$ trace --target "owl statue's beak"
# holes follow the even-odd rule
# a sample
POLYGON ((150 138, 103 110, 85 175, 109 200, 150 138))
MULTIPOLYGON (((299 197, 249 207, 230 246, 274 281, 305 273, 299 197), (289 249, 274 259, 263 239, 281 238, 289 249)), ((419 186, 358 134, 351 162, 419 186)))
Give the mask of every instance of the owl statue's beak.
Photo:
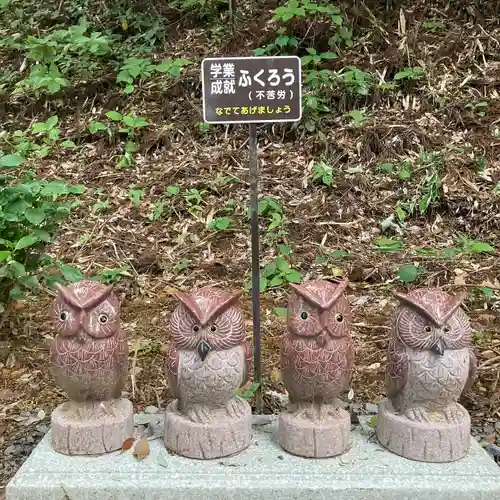
POLYGON ((200 341, 197 346, 197 351, 202 361, 204 361, 206 357, 211 350, 212 349, 210 345, 204 340, 200 340, 200 341))
POLYGON ((439 338, 438 339, 431 348, 433 352, 434 352, 440 356, 442 356, 443 355, 446 348, 443 339, 439 338))

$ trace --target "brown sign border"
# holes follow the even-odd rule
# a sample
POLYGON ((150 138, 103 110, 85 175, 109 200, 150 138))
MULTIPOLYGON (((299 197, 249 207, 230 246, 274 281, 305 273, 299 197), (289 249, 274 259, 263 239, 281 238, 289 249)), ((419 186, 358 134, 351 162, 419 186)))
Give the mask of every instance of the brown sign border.
POLYGON ((211 57, 203 59, 201 65, 200 70, 202 86, 202 96, 203 118, 204 122, 210 124, 241 124, 264 123, 284 123, 297 122, 301 120, 303 111, 302 106, 302 70, 300 57, 291 55, 293 56, 257 56, 235 57, 211 57), (208 121, 206 118, 206 112, 205 87, 203 75, 203 70, 205 62, 212 61, 237 60, 262 59, 276 59, 278 58, 297 59, 299 64, 298 63, 299 72, 298 76, 299 80, 299 106, 300 114, 298 118, 294 119, 286 119, 260 120, 226 121, 208 121))

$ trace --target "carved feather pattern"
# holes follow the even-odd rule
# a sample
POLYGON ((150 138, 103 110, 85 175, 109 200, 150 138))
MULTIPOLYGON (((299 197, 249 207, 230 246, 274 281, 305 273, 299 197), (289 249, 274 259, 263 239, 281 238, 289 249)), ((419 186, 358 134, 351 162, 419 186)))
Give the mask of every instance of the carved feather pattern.
POLYGON ((245 358, 244 346, 240 345, 227 350, 213 351, 209 353, 206 359, 202 362, 196 351, 181 350, 179 354, 179 367, 177 388, 182 405, 201 404, 211 407, 218 407, 223 406, 233 397, 235 392, 244 383, 244 374, 246 365, 245 358))
POLYGON ((347 281, 337 284, 322 280, 317 280, 295 287, 288 304, 288 327, 282 338, 280 355, 282 378, 292 403, 299 402, 314 402, 331 404, 348 387, 354 356, 354 349, 349 333, 351 321, 351 312, 348 302, 341 294, 347 285, 347 281))
POLYGON ((171 338, 172 343, 165 362, 165 369, 172 393, 179 401, 179 406, 185 413, 191 405, 204 405, 208 407, 223 407, 234 395, 235 391, 252 376, 252 347, 246 339, 244 318, 236 303, 242 292, 229 293, 214 287, 204 287, 192 294, 177 294, 179 303, 172 314, 170 322, 171 338), (210 347, 208 353, 202 361, 197 346, 202 342, 210 347))
POLYGON ((389 341, 386 374, 386 384, 387 394, 396 410, 403 412, 416 407, 432 410, 444 408, 451 403, 458 400, 463 390, 472 384, 475 376, 476 359, 471 348, 471 329, 468 317, 459 305, 464 296, 451 296, 437 289, 417 289, 405 296, 397 294, 401 301, 393 316, 393 327, 389 341), (443 346, 442 355, 432 350, 437 342, 441 342, 443 346))
POLYGON ((128 372, 128 349, 127 340, 119 326, 119 304, 117 298, 108 291, 104 285, 91 281, 81 281, 60 292, 54 303, 53 309, 54 321, 58 333, 51 349, 52 371, 57 384, 66 391, 71 399, 82 401, 88 400, 101 401, 120 397, 128 372), (72 294, 69 302, 65 297, 65 293, 72 294), (105 315, 107 321, 103 323, 105 315))

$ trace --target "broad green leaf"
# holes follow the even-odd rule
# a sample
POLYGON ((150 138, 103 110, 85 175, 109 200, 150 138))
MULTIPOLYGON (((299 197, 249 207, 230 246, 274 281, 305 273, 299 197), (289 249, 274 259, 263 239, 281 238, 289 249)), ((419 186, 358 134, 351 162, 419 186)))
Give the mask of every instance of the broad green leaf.
POLYGON ((24 158, 20 155, 14 154, 16 155, 5 155, 0 157, 0 169, 5 169, 18 167, 24 160, 24 158))
POLYGON ((32 224, 37 225, 38 225, 45 220, 46 215, 43 209, 39 208, 33 208, 31 207, 26 210, 24 215, 25 215, 26 220, 32 224))
POLYGON ((276 266, 279 271, 284 272, 288 271, 290 269, 290 265, 284 258, 279 256, 279 257, 276 258, 276 266))
POLYGON ((267 286, 267 278, 263 277, 260 277, 259 283, 260 287, 259 285, 260 292, 264 292, 266 290, 267 286))
POLYGON ((472 253, 494 253, 496 252, 495 248, 494 248, 488 244, 483 242, 472 242, 467 245, 467 250, 472 253))
POLYGON ((52 129, 58 122, 58 118, 55 114, 47 119, 45 123, 47 127, 47 129, 52 129))
POLYGON ((52 181, 45 185, 42 189, 40 193, 43 196, 59 196, 68 194, 67 186, 61 181, 52 181))
POLYGON ((9 295, 11 299, 16 300, 20 300, 24 298, 25 298, 25 294, 22 291, 20 287, 16 285, 10 290, 9 295))
POLYGON ((15 251, 23 249, 32 246, 38 242, 39 241, 37 237, 33 235, 27 235, 18 240, 14 249, 15 251))
POLYGON ((287 316, 287 312, 288 312, 287 308, 280 307, 276 307, 272 309, 275 313, 277 315, 283 318, 286 318, 287 316))
POLYGON ((69 282, 76 282, 82 280, 84 277, 83 273, 77 268, 75 267, 63 264, 59 266, 62 273, 65 279, 69 282))
POLYGON ((9 261, 8 265, 14 277, 19 278, 26 275, 25 267, 22 263, 15 261, 9 261))
POLYGON ((108 126, 103 123, 98 121, 93 121, 88 125, 88 129, 91 134, 94 134, 100 131, 104 131, 108 130, 108 126))
POLYGON ((36 276, 29 276, 27 275, 20 278, 20 282, 27 288, 34 290, 38 289, 40 286, 40 284, 36 276))
POLYGON ((270 287, 279 286, 283 284, 283 278, 279 275, 272 278, 269 284, 270 287))
POLYGON ((9 251, 0 251, 0 261, 4 261, 9 259, 11 256, 11 252, 9 251))
POLYGON ((123 117, 119 112, 115 111, 108 111, 110 112, 106 112, 106 116, 110 119, 114 121, 121 121, 123 117))
POLYGON ((300 283, 301 281, 301 274, 299 271, 292 269, 286 273, 286 278, 287 282, 292 283, 300 283))
POLYGON ((32 230, 32 234, 37 237, 39 241, 46 242, 51 242, 51 238, 50 234, 46 231, 42 229, 37 228, 33 228, 32 230))
POLYGON ((65 140, 61 142, 61 146, 65 147, 66 148, 76 148, 76 144, 71 140, 65 140))
POLYGON ((416 280, 421 272, 421 269, 417 268, 414 264, 408 264, 400 267, 397 271, 397 275, 399 280, 404 283, 410 283, 416 280))

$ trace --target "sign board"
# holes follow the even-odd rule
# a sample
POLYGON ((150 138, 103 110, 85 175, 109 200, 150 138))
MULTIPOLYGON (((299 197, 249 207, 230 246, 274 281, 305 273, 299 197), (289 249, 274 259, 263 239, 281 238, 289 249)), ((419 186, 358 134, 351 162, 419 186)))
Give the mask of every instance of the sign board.
POLYGON ((238 57, 206 58, 202 62, 203 115, 205 122, 215 124, 292 122, 300 120, 302 115, 301 74, 301 62, 298 56, 277 56, 275 57, 238 57))

